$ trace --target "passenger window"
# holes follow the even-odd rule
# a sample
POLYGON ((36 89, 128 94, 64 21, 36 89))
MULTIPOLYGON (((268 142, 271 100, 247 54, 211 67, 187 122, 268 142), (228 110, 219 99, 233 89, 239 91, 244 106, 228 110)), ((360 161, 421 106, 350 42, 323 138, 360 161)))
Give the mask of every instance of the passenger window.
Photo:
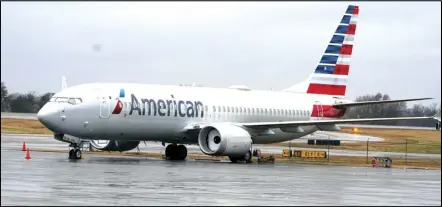
POLYGON ((227 107, 223 106, 223 112, 226 112, 226 108, 227 107))
POLYGON ((218 112, 221 112, 221 106, 218 106, 218 112))
POLYGON ((213 112, 216 112, 216 108, 217 107, 213 106, 213 112))
POLYGON ((208 106, 206 105, 204 109, 205 109, 205 112, 208 112, 208 106))
POLYGON ((237 106, 235 109, 236 111, 234 112, 239 113, 239 110, 237 106))
POLYGON ((50 98, 51 99, 47 102, 54 102, 56 99, 56 97, 54 97, 50 98))

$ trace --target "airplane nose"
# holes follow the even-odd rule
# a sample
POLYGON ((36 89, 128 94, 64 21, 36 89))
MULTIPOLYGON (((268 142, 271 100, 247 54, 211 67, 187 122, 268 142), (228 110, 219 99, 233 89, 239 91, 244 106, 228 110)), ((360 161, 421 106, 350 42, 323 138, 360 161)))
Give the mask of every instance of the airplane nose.
POLYGON ((54 130, 56 128, 57 118, 58 111, 59 111, 57 107, 51 106, 47 104, 41 108, 37 114, 37 119, 50 130, 54 130))

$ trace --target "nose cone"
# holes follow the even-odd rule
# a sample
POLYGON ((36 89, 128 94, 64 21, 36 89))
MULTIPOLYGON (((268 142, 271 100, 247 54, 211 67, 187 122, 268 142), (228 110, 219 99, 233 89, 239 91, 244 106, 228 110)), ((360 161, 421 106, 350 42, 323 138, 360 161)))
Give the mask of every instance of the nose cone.
POLYGON ((59 113, 58 107, 55 106, 51 104, 46 104, 41 108, 37 114, 37 119, 45 126, 52 131, 55 131, 58 120, 58 111, 59 113))

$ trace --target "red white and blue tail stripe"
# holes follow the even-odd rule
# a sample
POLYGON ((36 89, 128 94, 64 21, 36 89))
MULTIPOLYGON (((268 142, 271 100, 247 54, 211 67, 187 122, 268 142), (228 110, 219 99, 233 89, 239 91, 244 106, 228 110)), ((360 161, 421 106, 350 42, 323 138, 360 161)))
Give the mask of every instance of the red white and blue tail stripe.
POLYGON ((357 20, 359 10, 359 6, 350 5, 343 16, 332 38, 327 47, 314 72, 307 80, 284 91, 305 92, 311 94, 316 94, 329 95, 339 97, 345 96, 346 88, 350 66, 350 62, 353 49, 354 38, 356 30, 357 20))
POLYGON ((336 96, 345 96, 346 88, 350 66, 350 62, 353 48, 354 38, 356 30, 358 12, 360 11, 358 6, 349 5, 343 17, 323 55, 311 78, 307 93, 316 94, 320 94, 336 96))

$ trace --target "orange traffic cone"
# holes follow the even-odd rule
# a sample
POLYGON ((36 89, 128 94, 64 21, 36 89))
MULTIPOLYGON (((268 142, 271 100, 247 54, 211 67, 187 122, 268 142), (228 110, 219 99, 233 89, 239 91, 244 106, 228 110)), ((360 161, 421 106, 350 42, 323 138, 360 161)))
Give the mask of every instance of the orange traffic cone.
POLYGON ((24 141, 23 143, 22 150, 20 151, 26 151, 26 145, 24 141))
POLYGON ((28 160, 31 159, 30 152, 29 148, 27 148, 27 150, 25 158, 26 159, 28 160))

